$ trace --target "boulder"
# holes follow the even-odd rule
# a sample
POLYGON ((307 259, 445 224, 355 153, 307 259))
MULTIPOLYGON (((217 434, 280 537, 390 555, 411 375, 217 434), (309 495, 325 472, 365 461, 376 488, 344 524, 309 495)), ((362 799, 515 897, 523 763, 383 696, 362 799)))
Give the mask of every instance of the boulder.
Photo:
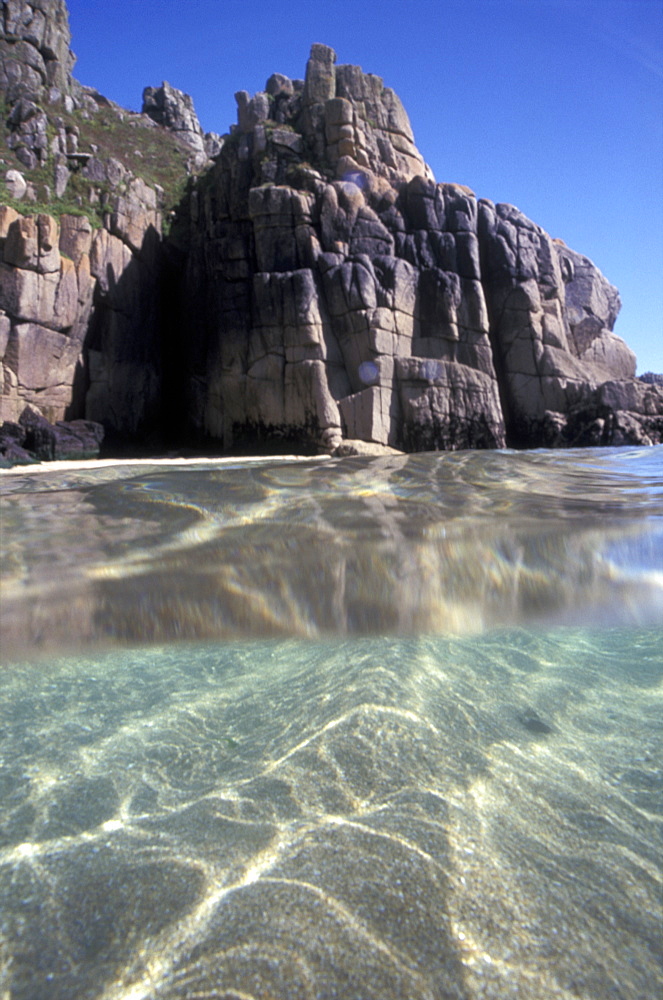
POLYGON ((54 167, 54 184, 55 196, 60 199, 64 194, 66 190, 70 176, 70 171, 63 163, 57 163, 54 167))
POLYGON ((41 461, 56 460, 86 459, 98 457, 105 430, 100 424, 85 420, 61 421, 51 424, 37 409, 27 406, 22 412, 17 423, 5 422, 0 427, 0 453, 6 462, 17 463, 37 460, 41 461))
POLYGON ((37 461, 34 455, 24 446, 27 434, 26 428, 18 423, 10 421, 4 421, 0 426, 0 467, 9 467, 14 465, 29 464, 37 461))
POLYGON ((10 197, 20 200, 25 196, 27 188, 27 184, 23 175, 20 171, 14 169, 6 170, 5 177, 5 184, 10 197))

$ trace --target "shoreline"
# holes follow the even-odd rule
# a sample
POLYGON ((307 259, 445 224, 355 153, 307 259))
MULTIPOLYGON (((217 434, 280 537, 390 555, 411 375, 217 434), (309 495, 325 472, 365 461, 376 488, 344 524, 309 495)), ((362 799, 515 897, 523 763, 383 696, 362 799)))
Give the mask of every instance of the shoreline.
POLYGON ((22 465, 16 465, 10 468, 0 468, 0 476, 13 475, 35 474, 54 471, 73 471, 77 469, 86 470, 122 466, 149 466, 224 465, 266 462, 298 462, 316 460, 328 461, 331 455, 257 455, 207 458, 202 457, 144 458, 117 458, 70 460, 58 460, 22 465))

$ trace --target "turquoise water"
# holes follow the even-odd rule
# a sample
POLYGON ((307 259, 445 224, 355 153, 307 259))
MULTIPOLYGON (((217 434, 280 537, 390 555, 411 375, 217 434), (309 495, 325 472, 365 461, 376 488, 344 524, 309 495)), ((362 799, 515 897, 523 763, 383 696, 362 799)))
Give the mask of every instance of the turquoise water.
POLYGON ((2 684, 0 688, 0 997, 4 1000, 184 998, 546 998, 653 1000, 663 987, 663 449, 558 452, 472 453, 326 461, 128 466, 3 474, 2 684))

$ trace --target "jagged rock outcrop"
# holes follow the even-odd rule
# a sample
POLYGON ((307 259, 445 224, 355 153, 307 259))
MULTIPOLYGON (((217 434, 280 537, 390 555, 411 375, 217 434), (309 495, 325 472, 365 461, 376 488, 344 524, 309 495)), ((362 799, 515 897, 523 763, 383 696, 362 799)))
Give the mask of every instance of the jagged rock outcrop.
POLYGON ((238 123, 214 166, 193 189, 186 215, 189 227, 181 325, 187 348, 180 353, 189 363, 188 412, 196 430, 229 446, 239 437, 292 437, 326 449, 352 438, 405 449, 596 444, 659 441, 663 435, 663 398, 659 390, 635 380, 635 356, 612 331, 619 307, 619 295, 589 260, 554 239, 512 206, 479 200, 463 185, 436 182, 416 148, 407 116, 394 92, 355 66, 336 66, 333 49, 314 44, 303 83, 275 74, 259 94, 237 93, 238 123))
POLYGON ((65 0, 0 0, 0 101, 5 105, 0 130, 4 135, 3 145, 13 154, 2 158, 9 168, 3 171, 6 191, 15 200, 46 203, 63 198, 100 216, 112 197, 123 194, 124 185, 141 179, 158 192, 158 180, 154 174, 171 174, 173 169, 159 170, 158 160, 163 149, 177 171, 179 158, 187 174, 202 168, 218 150, 221 138, 213 134, 203 137, 190 97, 164 84, 161 102, 165 128, 177 137, 176 144, 161 142, 156 150, 150 138, 131 135, 136 130, 155 129, 155 122, 147 115, 127 111, 94 90, 79 83, 71 74, 75 59, 70 47, 68 16, 65 0), (153 165, 145 170, 145 160, 151 160, 153 165))
POLYGON ((66 4, 60 0, 0 0, 0 94, 8 108, 5 133, 7 147, 21 169, 9 168, 3 177, 7 195, 29 213, 31 201, 51 202, 55 195, 54 213, 22 215, 8 205, 0 210, 0 420, 16 423, 27 404, 37 408, 51 421, 78 419, 102 420, 111 438, 144 434, 161 423, 161 234, 166 194, 157 181, 162 149, 174 158, 164 174, 180 164, 183 179, 191 152, 185 143, 164 134, 148 116, 127 112, 70 76, 73 64, 66 4), (156 164, 147 181, 141 174, 146 159, 156 164))
POLYGON ((70 49, 71 37, 65 0, 3 0, 0 12, 0 97, 8 109, 6 124, 9 129, 7 144, 14 151, 21 165, 30 170, 46 164, 49 153, 49 119, 44 107, 68 100, 73 107, 76 85, 71 74, 75 59, 70 49))
POLYGON ((237 92, 238 120, 228 136, 203 135, 191 98, 167 84, 145 90, 143 114, 128 112, 73 79, 66 6, 62 0, 2 0, 0 93, 8 103, 6 139, 11 155, 4 179, 7 194, 18 201, 68 199, 73 208, 21 217, 12 207, 0 210, 0 416, 14 425, 28 404, 52 421, 86 419, 103 423, 110 441, 158 432, 164 443, 177 427, 180 443, 212 443, 214 449, 267 442, 309 450, 357 449, 364 445, 407 450, 663 442, 663 388, 654 380, 635 379, 634 355, 613 331, 620 296, 589 260, 548 235, 512 205, 491 203, 458 183, 437 183, 416 146, 407 115, 394 91, 356 66, 337 65, 332 48, 313 44, 303 81, 275 73, 257 95, 237 92), (161 218, 174 203, 173 169, 158 173, 165 157, 179 157, 182 182, 192 172, 185 197, 168 216, 170 234, 164 243, 161 218))
POLYGON ((204 134, 196 113, 192 98, 164 81, 160 88, 146 87, 143 92, 143 113, 158 124, 177 134, 193 151, 193 166, 198 169, 220 152, 222 145, 221 137, 215 133, 204 134))
POLYGON ((71 38, 66 0, 3 0, 0 16, 0 94, 10 105, 22 98, 34 100, 56 100, 71 90, 72 82, 71 73, 75 59, 70 49, 71 38))

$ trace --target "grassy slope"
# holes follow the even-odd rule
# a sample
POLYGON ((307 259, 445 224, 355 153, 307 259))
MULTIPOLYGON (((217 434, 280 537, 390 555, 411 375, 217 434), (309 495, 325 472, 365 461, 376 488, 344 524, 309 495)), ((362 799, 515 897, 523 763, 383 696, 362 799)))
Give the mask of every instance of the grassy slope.
MULTIPOLYGON (((122 110, 101 100, 96 113, 87 115, 80 111, 68 113, 59 108, 55 111, 47 108, 49 141, 56 135, 55 119, 60 119, 65 126, 76 126, 79 130, 78 152, 92 154, 91 143, 99 147, 96 156, 103 160, 109 157, 117 158, 135 177, 141 177, 149 186, 159 185, 163 190, 163 208, 167 211, 179 202, 187 180, 186 164, 191 154, 190 148, 171 132, 149 122, 146 116, 122 110)), ((66 213, 86 215, 93 225, 100 225, 112 194, 121 194, 126 187, 126 180, 114 189, 106 182, 100 184, 87 178, 77 169, 73 170, 63 197, 54 198, 54 162, 50 154, 47 163, 32 170, 26 169, 6 143, 9 130, 6 125, 7 108, 0 107, 0 202, 11 205, 22 213, 46 212, 56 217, 66 213), (4 184, 4 175, 11 167, 18 170, 36 187, 37 201, 30 201, 25 197, 19 201, 11 198, 4 184)))

